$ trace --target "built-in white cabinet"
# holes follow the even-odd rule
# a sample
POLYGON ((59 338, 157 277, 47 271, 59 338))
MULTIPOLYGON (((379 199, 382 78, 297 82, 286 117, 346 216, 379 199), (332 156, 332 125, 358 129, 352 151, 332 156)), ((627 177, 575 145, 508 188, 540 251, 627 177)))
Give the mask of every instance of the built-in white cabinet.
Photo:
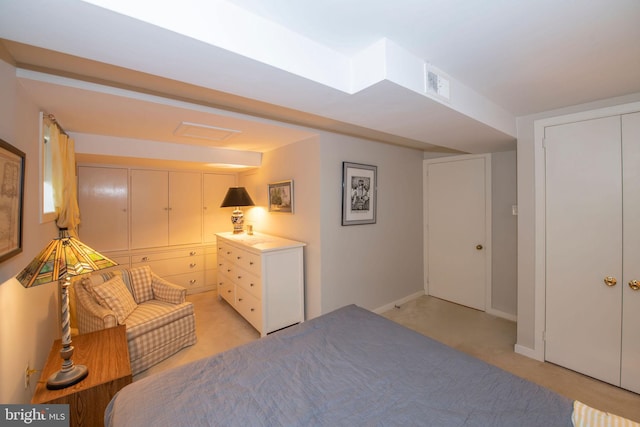
POLYGON ((544 131, 545 166, 546 286, 545 359, 555 363, 636 392, 640 392, 640 269, 640 129, 640 112, 585 119, 546 127, 544 131))
POLYGON ((229 187, 237 185, 235 175, 220 174, 194 171, 173 171, 93 165, 79 165, 78 170, 78 198, 81 215, 79 234, 82 241, 115 260, 123 267, 150 264, 154 273, 168 280, 186 287, 190 293, 217 289, 217 251, 215 234, 232 228, 229 209, 221 209, 220 205, 229 187))
POLYGON ((227 233, 217 233, 218 269, 218 295, 225 300, 243 316, 262 336, 285 327, 304 321, 304 272, 303 251, 304 243, 258 233, 252 235, 227 233))
POLYGON ((215 243, 216 239, 215 233, 225 230, 232 229, 231 217, 232 209, 228 208, 221 210, 220 206, 229 188, 236 186, 236 178, 232 175, 226 175, 207 173, 203 173, 203 214, 204 218, 203 229, 203 238, 206 243, 215 243))
POLYGON ((128 213, 129 188, 128 183, 128 170, 124 168, 94 167, 79 166, 77 171, 78 177, 78 200, 81 217, 81 223, 79 227, 79 235, 82 241, 91 247, 98 248, 103 251, 115 251, 128 249, 129 230, 128 213))
POLYGON ((133 170, 131 172, 131 249, 199 243, 202 241, 202 180, 201 173, 195 172, 144 170, 133 170))

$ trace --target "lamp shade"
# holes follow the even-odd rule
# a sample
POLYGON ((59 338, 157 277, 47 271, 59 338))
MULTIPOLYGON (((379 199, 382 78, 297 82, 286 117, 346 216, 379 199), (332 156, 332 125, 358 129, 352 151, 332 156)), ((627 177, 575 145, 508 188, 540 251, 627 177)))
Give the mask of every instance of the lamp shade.
POLYGON ((116 263, 73 237, 69 236, 67 228, 62 228, 59 232, 59 237, 52 240, 28 266, 15 277, 25 287, 31 287, 59 280, 69 276, 75 276, 117 265, 116 263))
POLYGON ((235 207, 250 206, 254 206, 254 203, 244 187, 230 187, 227 192, 225 197, 220 207, 235 207))

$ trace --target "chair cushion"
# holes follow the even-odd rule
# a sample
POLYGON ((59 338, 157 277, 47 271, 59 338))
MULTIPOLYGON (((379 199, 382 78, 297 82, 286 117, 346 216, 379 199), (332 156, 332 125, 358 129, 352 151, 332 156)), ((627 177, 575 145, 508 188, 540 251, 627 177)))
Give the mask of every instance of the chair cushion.
POLYGON ((94 295, 100 304, 109 308, 116 314, 118 324, 124 324, 126 319, 138 306, 120 276, 116 276, 111 279, 103 283, 91 287, 94 295))
POLYGON ((193 316, 194 312, 193 303, 187 302, 180 304, 173 304, 155 300, 151 300, 137 306, 136 310, 126 319, 127 333, 128 340, 130 340, 178 320, 187 316, 193 316))
POLYGON ((154 299, 152 287, 152 272, 149 265, 142 265, 144 266, 133 267, 128 270, 131 280, 131 287, 134 298, 138 304, 154 299))

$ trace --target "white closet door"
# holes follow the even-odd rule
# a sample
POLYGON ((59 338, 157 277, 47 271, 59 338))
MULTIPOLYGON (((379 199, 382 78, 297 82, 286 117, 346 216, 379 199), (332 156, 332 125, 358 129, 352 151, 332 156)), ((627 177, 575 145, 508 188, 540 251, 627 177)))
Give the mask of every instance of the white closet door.
POLYGON ((169 172, 169 244, 173 245, 201 243, 202 239, 202 180, 201 173, 197 172, 169 172))
POLYGON ((168 172, 151 170, 131 170, 131 245, 132 249, 164 246, 168 245, 168 172))
POLYGON ((461 160, 445 160, 427 164, 427 218, 428 228, 427 245, 428 293, 436 297, 481 310, 485 311, 488 239, 486 225, 486 197, 485 178, 486 158, 473 158, 461 160))
POLYGON ((204 232, 203 236, 204 242, 215 242, 216 238, 215 233, 227 231, 231 231, 233 228, 231 221, 231 211, 227 209, 223 210, 220 206, 230 186, 231 187, 236 186, 236 177, 232 175, 205 173, 203 175, 203 192, 204 232))
POLYGON ((622 115, 623 147, 623 156, 624 160, 623 177, 624 221, 624 270, 623 279, 620 283, 623 293, 622 364, 621 375, 621 386, 640 394, 640 289, 635 290, 628 284, 634 280, 640 282, 640 113, 622 115))
POLYGON ((549 127, 545 129, 546 161, 546 330, 545 359, 613 384, 620 384, 621 305, 622 289, 622 189, 620 116, 549 127), (614 287, 604 283, 607 277, 618 282, 614 287))
POLYGON ((80 166, 78 170, 78 200, 81 217, 79 232, 80 237, 83 242, 99 251, 128 250, 128 170, 123 168, 89 167, 80 166))

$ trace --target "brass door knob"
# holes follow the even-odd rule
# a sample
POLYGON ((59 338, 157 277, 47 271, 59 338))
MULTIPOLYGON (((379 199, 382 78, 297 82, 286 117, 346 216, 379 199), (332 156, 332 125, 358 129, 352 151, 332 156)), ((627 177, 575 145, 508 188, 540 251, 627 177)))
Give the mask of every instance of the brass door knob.
POLYGON ((608 286, 612 287, 616 285, 617 284, 617 280, 616 278, 611 276, 608 276, 604 278, 604 283, 608 286))
POLYGON ((483 249, 483 245, 479 244, 476 246, 477 251, 478 250, 482 250, 483 249))
POLYGON ((635 291, 636 291, 640 290, 640 281, 636 280, 631 280, 628 284, 631 289, 635 291))

